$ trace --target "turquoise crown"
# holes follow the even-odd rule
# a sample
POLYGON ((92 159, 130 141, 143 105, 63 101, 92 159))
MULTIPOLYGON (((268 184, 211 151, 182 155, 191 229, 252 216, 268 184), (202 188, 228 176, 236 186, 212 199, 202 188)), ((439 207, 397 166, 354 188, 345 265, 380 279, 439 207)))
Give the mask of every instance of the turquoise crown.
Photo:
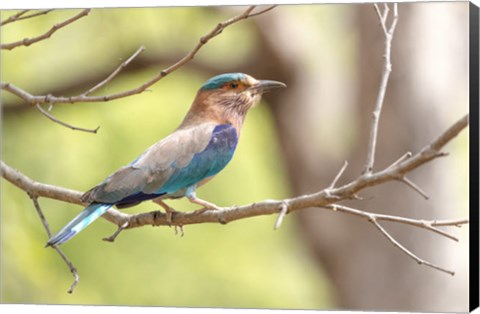
POLYGON ((209 90, 216 89, 221 87, 226 83, 232 81, 241 80, 245 78, 247 74, 241 73, 227 73, 225 74, 221 74, 213 77, 208 80, 201 88, 203 90, 209 90))

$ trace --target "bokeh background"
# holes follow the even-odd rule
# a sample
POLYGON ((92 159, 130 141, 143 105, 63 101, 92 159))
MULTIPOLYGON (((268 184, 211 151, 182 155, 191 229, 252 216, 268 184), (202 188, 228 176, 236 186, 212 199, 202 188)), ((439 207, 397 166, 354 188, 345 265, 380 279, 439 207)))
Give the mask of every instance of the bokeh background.
MULTIPOLYGON (((383 35, 372 4, 282 5, 265 14, 233 25, 208 43, 191 62, 153 86, 148 92, 111 102, 56 105, 50 112, 62 120, 78 126, 101 129, 96 135, 70 130, 53 123, 16 97, 2 91, 2 160, 38 181, 82 191, 90 188, 178 126, 200 85, 211 76, 227 72, 244 72, 261 79, 285 81, 289 88, 267 95, 260 105, 249 113, 234 160, 219 176, 198 191, 199 196, 221 206, 284 198, 311 192, 327 187, 345 160, 350 163, 340 185, 359 176, 365 160, 370 118, 381 75, 383 35)), ((460 244, 409 226, 385 225, 399 240, 419 256, 457 272, 453 277, 415 263, 391 244, 366 221, 320 209, 308 209, 288 215, 280 229, 273 231, 275 216, 250 218, 225 225, 209 224, 187 226, 183 238, 167 227, 145 227, 123 232, 112 245, 100 239, 113 233, 117 227, 101 219, 61 248, 78 268, 81 280, 72 296, 66 293, 73 279, 67 267, 53 250, 44 248, 47 237, 27 193, 1 180, 1 272, 0 299, 2 303, 71 304, 251 308, 377 310, 412 311, 466 311, 468 307, 468 226, 453 231, 461 240, 460 244)), ((216 7, 95 9, 86 17, 55 33, 51 38, 31 46, 1 52, 1 80, 21 87, 33 94, 76 95, 97 84, 142 44, 147 49, 114 80, 95 94, 104 95, 136 87, 189 52, 199 39, 218 23, 244 11, 246 7, 216 7)), ((382 169, 407 151, 416 152, 468 112, 468 2, 399 4, 400 17, 393 45, 393 69, 380 124, 376 170, 382 169)), ((422 219, 464 218, 468 216, 468 131, 464 131, 444 149, 451 154, 418 169, 409 176, 431 196, 427 201, 401 183, 391 182, 361 193, 365 200, 346 203, 361 209, 422 219)), ((34 19, 0 27, 2 43, 39 35, 80 11, 59 9, 34 19)), ((81 210, 79 206, 41 198, 40 203, 52 230, 56 231, 81 210)), ((126 210, 130 213, 154 210, 158 205, 149 202, 126 210)), ((176 209, 194 209, 187 201, 170 201, 176 209)), ((2 11, 3 20, 17 11, 2 11)))

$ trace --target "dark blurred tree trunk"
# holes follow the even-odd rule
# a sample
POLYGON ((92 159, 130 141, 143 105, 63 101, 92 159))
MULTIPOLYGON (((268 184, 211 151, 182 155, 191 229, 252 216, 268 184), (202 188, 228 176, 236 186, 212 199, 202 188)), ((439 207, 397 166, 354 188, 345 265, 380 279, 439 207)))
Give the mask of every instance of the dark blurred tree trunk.
MULTIPOLYGON (((340 183, 349 181, 359 175, 365 162, 371 112, 377 95, 383 60, 383 35, 372 5, 355 5, 352 13, 345 9, 345 18, 354 13, 355 19, 350 31, 357 32, 356 80, 343 82, 344 94, 353 93, 350 105, 344 105, 341 114, 329 107, 327 93, 335 92, 330 81, 334 72, 310 74, 313 82, 304 79, 309 75, 301 71, 304 60, 302 36, 296 36, 292 21, 282 18, 281 11, 259 20, 259 31, 268 24, 269 34, 263 33, 259 50, 262 55, 250 72, 255 76, 282 80, 288 84, 288 93, 275 93, 268 95, 278 132, 278 139, 291 182, 292 192, 296 195, 312 192, 328 186, 346 158, 350 164, 340 183), (285 29, 292 25, 291 38, 283 38, 285 29), (323 124, 332 125, 331 119, 338 118, 337 126, 318 128, 323 124), (329 134, 317 134, 322 129, 329 134), (335 146, 344 147, 335 152, 335 146)), ((302 236, 319 266, 325 270, 332 283, 337 304, 341 309, 412 311, 466 311, 468 302, 467 261, 464 247, 433 235, 404 226, 385 225, 404 245, 423 258, 456 270, 455 278, 419 265, 395 248, 370 224, 357 218, 316 209, 309 209, 295 214, 302 236), (448 258, 452 256, 463 256, 463 258, 448 258)), ((381 118, 375 170, 384 168, 408 151, 416 152, 469 109, 463 95, 467 84, 467 3, 446 4, 400 4, 400 19, 393 45, 393 69, 381 118), (459 115, 453 116, 451 109, 457 105, 462 106, 459 115)), ((455 217, 461 214, 449 196, 456 184, 445 182, 455 175, 449 167, 453 165, 442 160, 413 173, 410 178, 419 184, 432 198, 428 201, 401 183, 390 183, 361 194, 366 200, 348 203, 352 206, 365 210, 410 217, 441 218, 455 217)), ((337 62, 338 71, 345 71, 338 57, 325 63, 337 62)), ((347 96, 338 94, 339 99, 348 100, 347 96)), ((308 22, 304 22, 303 29, 308 29, 308 22)))

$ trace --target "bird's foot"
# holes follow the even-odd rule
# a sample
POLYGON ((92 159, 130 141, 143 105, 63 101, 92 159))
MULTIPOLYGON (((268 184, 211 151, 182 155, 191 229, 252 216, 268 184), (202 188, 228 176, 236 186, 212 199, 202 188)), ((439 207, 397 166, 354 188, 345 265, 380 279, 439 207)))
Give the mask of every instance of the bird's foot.
POLYGON ((221 210, 222 208, 214 204, 204 200, 196 198, 197 197, 192 197, 188 198, 190 202, 203 206, 203 208, 196 210, 192 213, 196 214, 200 214, 208 210, 221 210))
POLYGON ((175 231, 175 235, 179 234, 178 233, 178 229, 180 229, 180 236, 182 237, 184 236, 184 232, 183 225, 175 225, 174 227, 175 231))
POLYGON ((166 221, 169 227, 170 226, 171 228, 172 224, 172 219, 173 213, 178 212, 173 208, 171 207, 160 199, 154 199, 153 202, 159 205, 165 210, 166 216, 166 221))
POLYGON ((171 227, 172 223, 172 211, 166 211, 166 220, 167 224, 171 227))

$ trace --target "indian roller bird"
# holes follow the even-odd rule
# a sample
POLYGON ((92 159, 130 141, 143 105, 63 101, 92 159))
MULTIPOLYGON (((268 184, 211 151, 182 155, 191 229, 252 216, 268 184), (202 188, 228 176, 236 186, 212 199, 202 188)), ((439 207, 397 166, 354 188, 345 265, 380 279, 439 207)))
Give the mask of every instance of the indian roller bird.
POLYGON ((171 215, 174 210, 166 204, 163 200, 186 197, 190 201, 203 207, 199 210, 220 209, 216 205, 198 198, 195 192, 197 188, 211 179, 227 165, 233 156, 247 111, 260 101, 262 94, 276 88, 286 87, 285 83, 269 80, 258 80, 246 74, 240 73, 230 73, 214 76, 202 85, 183 121, 173 133, 151 146, 132 162, 112 174, 99 184, 83 194, 81 200, 89 205, 47 242, 47 246, 59 245, 69 240, 112 207, 123 208, 132 206, 151 199, 164 208, 167 215, 167 221, 171 222, 171 215))

